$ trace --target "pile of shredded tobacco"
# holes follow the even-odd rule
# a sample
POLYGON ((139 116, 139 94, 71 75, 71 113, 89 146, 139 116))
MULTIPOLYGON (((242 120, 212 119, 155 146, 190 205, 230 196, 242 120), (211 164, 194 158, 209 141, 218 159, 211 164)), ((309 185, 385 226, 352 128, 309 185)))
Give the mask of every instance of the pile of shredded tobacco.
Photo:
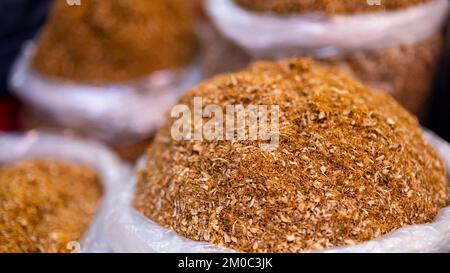
POLYGON ((78 6, 70 6, 64 1, 55 1, 54 8, 39 40, 36 55, 32 66, 39 72, 47 76, 58 77, 75 81, 101 83, 129 81, 146 76, 155 71, 170 69, 181 69, 192 61, 197 48, 197 43, 194 31, 194 10, 189 1, 179 0, 110 0, 106 1, 94 0, 84 1, 78 6))
POLYGON ((432 0, 380 0, 380 5, 369 5, 369 0, 233 0, 245 8, 257 12, 272 12, 282 14, 289 14, 313 12, 324 12, 328 14, 350 14, 381 11, 388 11, 401 9, 434 1, 432 0))
POLYGON ((95 172, 87 168, 54 161, 28 161, 10 165, 0 166, 0 253, 27 253, 42 252, 49 253, 74 251, 68 243, 73 241, 77 243, 88 228, 95 215, 101 196, 102 190, 95 172))
MULTIPOLYGON (((207 242, 245 252, 294 252, 350 245, 372 239, 404 226, 431 222, 448 200, 448 180, 444 165, 437 153, 424 139, 418 122, 389 96, 372 91, 335 69, 324 69, 307 59, 294 59, 280 62, 258 62, 241 72, 222 75, 205 82, 187 93, 179 103, 193 107, 193 96, 202 96, 204 106, 212 104, 219 105, 225 110, 226 105, 279 105, 280 144, 273 152, 260 149, 260 141, 179 141, 172 139, 170 131, 174 118, 163 127, 146 153, 148 163, 139 172, 134 204, 138 210, 161 226, 174 230, 180 235, 194 240, 207 242)), ((210 119, 204 118, 203 125, 210 119)))

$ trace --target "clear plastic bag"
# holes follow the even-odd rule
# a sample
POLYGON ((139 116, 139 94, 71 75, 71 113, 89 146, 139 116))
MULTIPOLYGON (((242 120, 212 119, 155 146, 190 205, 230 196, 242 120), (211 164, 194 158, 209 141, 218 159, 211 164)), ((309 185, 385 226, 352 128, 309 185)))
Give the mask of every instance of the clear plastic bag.
POLYGON ((188 67, 183 71, 175 71, 171 70, 156 72, 141 80, 124 84, 108 85, 83 85, 55 78, 48 78, 41 75, 31 68, 31 63, 35 50, 35 45, 31 42, 26 45, 14 66, 10 80, 11 88, 16 95, 33 108, 47 115, 49 119, 67 128, 78 129, 95 137, 111 143, 119 143, 125 140, 130 143, 134 140, 140 140, 146 138, 160 126, 164 120, 167 108, 174 104, 182 93, 201 81, 199 68, 194 64, 188 67))
MULTIPOLYGON (((173 231, 160 226, 143 215, 133 208, 131 202, 136 181, 134 177, 130 177, 122 190, 118 191, 113 203, 108 209, 105 225, 105 234, 112 249, 116 252, 184 252, 188 253, 203 252, 236 252, 229 249, 220 248, 209 243, 193 241, 178 235, 173 231)), ((443 208, 434 222, 429 224, 403 227, 388 234, 370 241, 352 246, 328 249, 322 252, 446 252, 450 251, 450 207, 443 208)), ((433 145, 445 161, 447 167, 450 171, 450 145, 432 133, 427 131, 424 134, 429 143, 433 145)), ((145 159, 141 159, 137 166, 138 169, 143 166, 145 159)))
POLYGON ((358 15, 341 15, 329 16, 319 13, 312 13, 288 16, 278 16, 274 14, 264 14, 256 13, 243 9, 232 0, 207 0, 205 6, 208 14, 219 31, 227 38, 234 42, 255 58, 278 58, 309 55, 318 58, 324 58, 362 51, 374 51, 404 45, 414 44, 440 32, 448 14, 449 4, 447 0, 436 0, 425 4, 396 11, 369 13, 358 15))
MULTIPOLYGON (((85 234, 80 242, 80 252, 104 252, 111 251, 103 232, 103 227, 104 217, 107 209, 110 205, 112 193, 117 192, 120 188, 124 178, 130 175, 130 167, 119 160, 114 153, 102 145, 95 142, 81 140, 70 137, 38 133, 31 131, 25 135, 11 134, 0 134, 0 164, 7 164, 29 159, 39 159, 43 158, 52 159, 56 159, 74 163, 94 169, 98 174, 103 187, 103 193, 102 202, 92 223, 89 229, 85 234)), ((77 246, 73 245, 75 251, 77 246)))

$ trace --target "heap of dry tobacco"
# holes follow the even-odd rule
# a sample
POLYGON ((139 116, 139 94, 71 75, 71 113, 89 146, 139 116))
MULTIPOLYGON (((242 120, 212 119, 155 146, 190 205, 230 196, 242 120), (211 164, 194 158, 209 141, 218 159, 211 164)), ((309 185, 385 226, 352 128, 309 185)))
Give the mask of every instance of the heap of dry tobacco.
POLYGON ((387 95, 371 91, 338 71, 322 69, 309 60, 293 59, 288 61, 255 63, 245 71, 216 77, 191 90, 179 103, 192 105, 193 96, 203 97, 203 105, 216 104, 224 108, 228 105, 280 105, 280 142, 278 148, 272 152, 261 150, 258 141, 175 141, 170 134, 171 122, 167 123, 158 134, 153 144, 148 150, 146 166, 138 173, 138 182, 134 204, 138 210, 157 223, 193 240, 204 241, 246 252, 293 252, 347 245, 369 240, 406 225, 427 223, 434 219, 439 209, 446 205, 448 199, 446 170, 439 156, 423 138, 420 126, 412 116, 387 95))
POLYGON ((329 14, 347 14, 388 10, 394 10, 406 8, 412 6, 429 2, 434 0, 381 0, 379 5, 375 5, 375 0, 373 5, 369 5, 368 0, 307 0, 309 1, 301 0, 234 0, 240 5, 250 10, 261 12, 273 12, 283 14, 290 14, 308 12, 325 12, 329 14))
POLYGON ((101 188, 96 175, 92 170, 86 168, 53 161, 30 161, 13 165, 0 167, 0 252, 68 252, 72 250, 67 244, 72 241, 78 241, 87 229, 93 219, 101 197, 101 188))
POLYGON ((192 61, 197 46, 193 23, 193 9, 189 1, 179 0, 116 0, 96 1, 84 1, 80 6, 73 6, 67 5, 66 1, 56 1, 48 22, 39 40, 37 52, 33 64, 36 70, 45 75, 84 82, 114 82, 127 81, 146 76, 151 73, 160 70, 181 68, 192 61))

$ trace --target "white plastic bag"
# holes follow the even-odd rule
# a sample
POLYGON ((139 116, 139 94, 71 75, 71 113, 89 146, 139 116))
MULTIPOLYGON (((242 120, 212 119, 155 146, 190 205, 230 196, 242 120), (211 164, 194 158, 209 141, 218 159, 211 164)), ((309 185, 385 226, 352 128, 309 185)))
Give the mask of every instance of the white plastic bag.
POLYGON ((192 87, 200 81, 200 72, 196 65, 192 65, 181 72, 171 70, 156 72, 150 75, 145 79, 120 85, 83 85, 55 78, 48 78, 41 75, 30 67, 35 51, 35 45, 31 42, 24 47, 22 54, 15 63, 10 80, 11 89, 20 98, 35 109, 48 115, 51 119, 68 128, 80 129, 93 136, 109 142, 117 142, 144 139, 161 125, 164 120, 167 108, 174 104, 182 93, 192 87))
POLYGON ((442 28, 449 10, 449 4, 447 0, 437 0, 424 4, 396 11, 378 12, 356 15, 341 15, 329 16, 319 13, 312 13, 288 16, 280 16, 273 14, 262 14, 248 11, 238 5, 232 0, 206 0, 206 11, 220 32, 227 38, 234 42, 255 58, 283 58, 295 55, 300 56, 309 55, 318 58, 323 58, 361 51, 377 50, 399 46, 415 44, 439 32, 442 28))
POLYGON ((29 159, 56 159, 74 163, 94 169, 97 173, 102 183, 103 191, 103 195, 101 204, 89 229, 85 234, 80 242, 81 252, 105 252, 110 250, 107 242, 104 236, 102 226, 108 203, 112 194, 121 188, 121 184, 125 177, 130 175, 130 167, 119 160, 114 153, 102 145, 95 142, 81 140, 69 137, 38 133, 31 131, 25 135, 9 134, 0 134, 0 164, 8 164, 29 159))
MULTIPOLYGON (((193 241, 178 235, 173 231, 163 228, 134 209, 131 201, 133 196, 136 179, 132 176, 121 191, 120 190, 114 199, 113 205, 108 208, 104 231, 111 247, 116 252, 182 252, 190 253, 201 252, 236 252, 229 249, 220 248, 209 243, 193 241)), ((429 224, 403 227, 386 235, 364 243, 346 247, 327 249, 322 252, 446 252, 450 251, 450 206, 441 210, 434 222, 429 224)), ((448 170, 450 170, 450 145, 432 133, 424 132, 425 137, 435 148, 445 161, 448 170)), ((138 163, 137 168, 143 167, 144 159, 138 163)))

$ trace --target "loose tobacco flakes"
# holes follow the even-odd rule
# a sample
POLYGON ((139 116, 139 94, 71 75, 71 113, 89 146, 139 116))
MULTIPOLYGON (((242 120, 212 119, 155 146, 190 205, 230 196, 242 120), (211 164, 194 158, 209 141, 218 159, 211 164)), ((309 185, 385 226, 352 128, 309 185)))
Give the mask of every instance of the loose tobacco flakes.
POLYGON ((75 81, 101 83, 129 81, 140 77, 144 77, 155 71, 181 68, 192 61, 197 45, 194 29, 194 20, 192 2, 181 0, 110 0, 106 1, 94 0, 88 0, 77 6, 70 6, 64 1, 56 1, 48 22, 39 40, 37 51, 33 64, 34 68, 39 72, 47 76, 58 77, 75 81))
POLYGON ((14 165, 0 166, 0 252, 68 252, 72 250, 66 247, 69 242, 79 240, 87 229, 94 217, 101 197, 101 188, 96 174, 91 169, 54 161, 28 161, 14 165))
POLYGON ((448 181, 444 164, 436 152, 424 139, 418 121, 388 96, 370 90, 337 70, 321 68, 309 60, 294 59, 280 62, 258 62, 241 72, 219 76, 203 83, 186 94, 179 103, 193 107, 193 96, 202 96, 203 105, 216 104, 225 109, 226 105, 279 105, 280 144, 277 150, 270 152, 261 149, 258 141, 176 141, 170 136, 171 121, 163 127, 148 150, 146 166, 138 172, 138 182, 134 202, 135 207, 153 221, 190 239, 207 242, 246 252, 293 252, 349 245, 369 240, 406 225, 421 224, 432 221, 448 199, 448 181))
POLYGON ((379 5, 369 5, 368 0, 289 0, 234 0, 240 5, 250 10, 261 12, 273 12, 283 14, 288 14, 308 12, 315 12, 319 11, 328 13, 329 14, 347 14, 378 11, 389 10, 396 10, 433 1, 434 0, 381 0, 379 5))

